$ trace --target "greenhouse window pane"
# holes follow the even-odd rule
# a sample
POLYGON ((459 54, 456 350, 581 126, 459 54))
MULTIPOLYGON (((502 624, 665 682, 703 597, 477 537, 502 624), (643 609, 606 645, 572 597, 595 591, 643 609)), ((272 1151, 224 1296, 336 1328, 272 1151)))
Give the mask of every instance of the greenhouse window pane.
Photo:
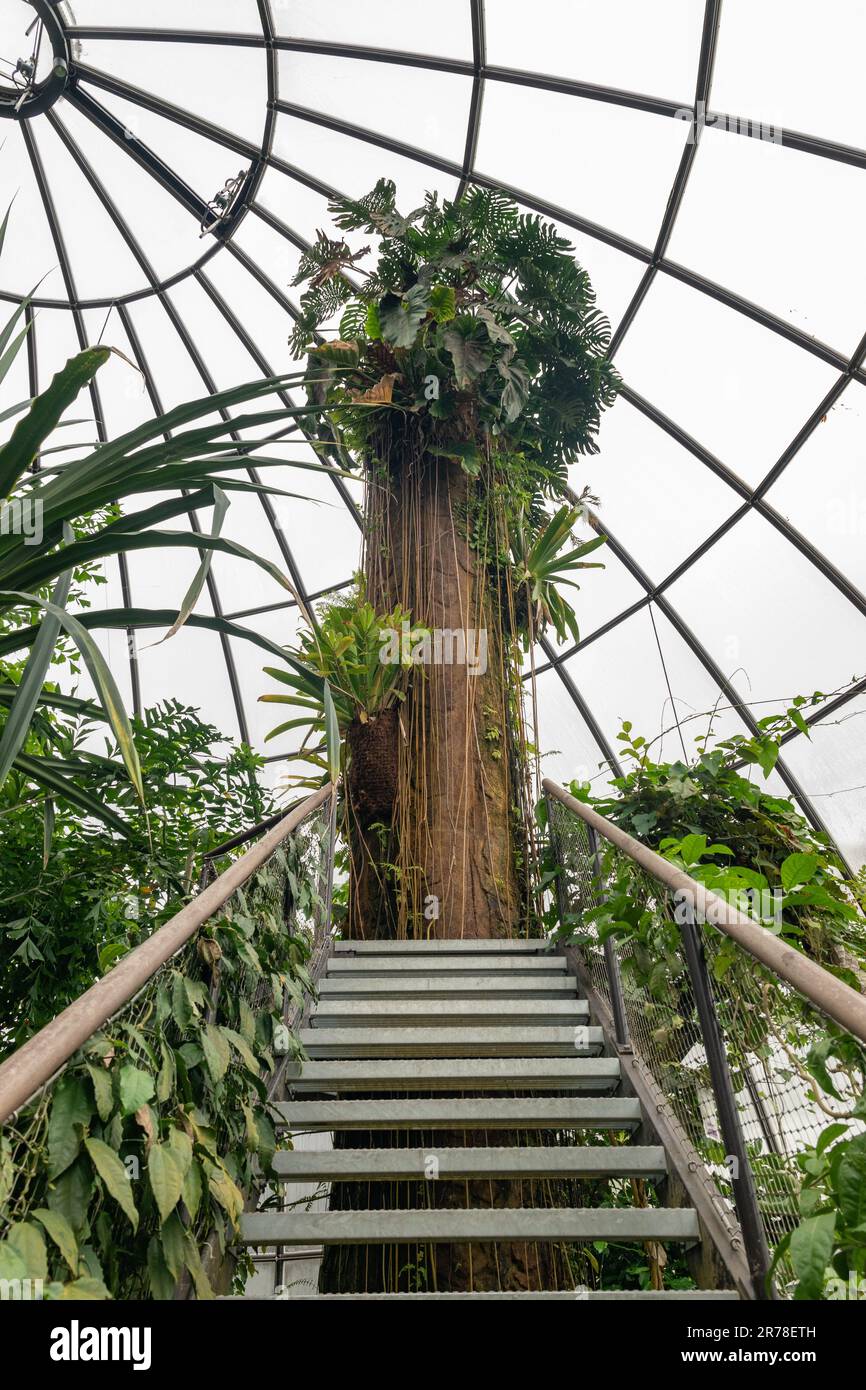
POLYGON ((826 137, 860 149, 866 148, 866 113, 862 99, 862 59, 866 44, 866 9, 856 0, 837 0, 817 7, 808 0, 765 0, 757 6, 752 0, 725 0, 718 41, 712 101, 713 109, 787 127, 800 132, 826 137))
POLYGON ((647 113, 545 91, 488 82, 485 90, 476 166, 484 175, 542 198, 642 244, 654 243, 682 152, 687 126, 683 123, 647 113))
POLYGON ((718 458, 732 473, 757 486, 798 432, 806 418, 838 378, 837 371, 770 330, 708 296, 663 274, 657 276, 617 356, 617 365, 626 382, 718 458))
POLYGON ((866 181, 862 171, 843 163, 820 159, 776 143, 771 139, 743 138, 708 127, 704 132, 668 252, 669 257, 737 292, 840 351, 852 353, 866 322, 866 294, 857 238, 847 232, 866 223, 866 181))
POLYGON ((866 387, 852 382, 818 426, 767 494, 767 501, 784 515, 844 573, 861 591, 866 592, 866 494, 862 483, 866 472, 866 387))
POLYGON ((486 6, 488 61, 495 65, 566 76, 646 94, 682 99, 686 104, 692 101, 701 39, 703 7, 688 0, 668 0, 664 6, 649 6, 642 0, 607 0, 603 6, 588 0, 536 0, 528 24, 526 7, 518 0, 496 0, 486 6))

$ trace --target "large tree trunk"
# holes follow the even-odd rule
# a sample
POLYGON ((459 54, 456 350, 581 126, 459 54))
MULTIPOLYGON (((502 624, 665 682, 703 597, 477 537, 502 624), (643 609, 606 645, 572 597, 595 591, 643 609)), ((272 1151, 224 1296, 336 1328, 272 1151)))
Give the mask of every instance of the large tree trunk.
POLYGON ((462 524, 474 486, 456 461, 421 455, 404 468, 392 468, 387 485, 372 483, 368 516, 371 531, 364 568, 369 599, 378 612, 390 611, 398 603, 432 634, 426 661, 418 667, 399 719, 399 772, 393 816, 395 854, 400 867, 397 915, 401 935, 497 937, 516 933, 521 918, 521 886, 516 864, 510 748, 511 727, 500 617, 492 602, 487 574, 470 545, 462 524))
MULTIPOLYGON (((355 936, 508 937, 525 928, 522 872, 517 869, 522 836, 512 809, 521 800, 516 789, 514 711, 509 697, 501 614, 491 595, 488 575, 465 535, 465 518, 475 485, 457 462, 412 449, 411 438, 398 458, 391 458, 387 478, 368 482, 365 576, 368 598, 378 613, 390 612, 398 603, 441 641, 432 643, 433 661, 420 668, 399 714, 398 778, 392 816, 380 814, 375 830, 358 808, 364 799, 360 789, 349 790, 354 809, 350 927, 355 936), (376 854, 395 869, 372 862, 376 854)), ((543 1244, 455 1244, 418 1252, 407 1248, 345 1248, 326 1251, 322 1285, 326 1292, 428 1287, 444 1291, 549 1288, 569 1284, 562 1259, 543 1244)), ((549 1198, 546 1183, 425 1183, 421 1173, 416 1184, 334 1185, 331 1207, 387 1209, 395 1206, 502 1207, 542 1204, 549 1198)), ((344 1134, 337 1140, 348 1146, 427 1144, 430 1149, 486 1144, 487 1135, 463 1131, 433 1136, 344 1134)), ((497 1145, 525 1143, 526 1135, 498 1134, 497 1145)))

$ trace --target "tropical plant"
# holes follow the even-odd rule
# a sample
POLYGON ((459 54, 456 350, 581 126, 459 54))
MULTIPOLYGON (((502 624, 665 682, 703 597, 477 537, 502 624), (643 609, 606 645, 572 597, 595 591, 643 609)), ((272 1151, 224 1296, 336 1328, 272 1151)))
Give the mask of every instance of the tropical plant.
POLYGON ((254 824, 274 809, 269 793, 258 785, 261 762, 245 745, 233 746, 193 710, 172 699, 131 719, 150 816, 150 837, 142 810, 99 706, 54 694, 57 706, 44 706, 28 737, 28 756, 35 760, 45 746, 86 797, 127 826, 128 835, 106 835, 104 825, 82 807, 49 795, 25 773, 15 768, 0 790, 0 1052, 19 1045, 104 973, 119 957, 158 927, 198 886, 203 854, 246 824, 254 824), (104 754, 92 751, 98 732, 106 733, 104 754))
POLYGON ((406 698, 407 675, 417 663, 419 646, 427 635, 426 630, 411 623, 411 615, 398 606, 392 612, 377 615, 370 603, 355 594, 324 606, 321 621, 303 632, 297 647, 285 649, 290 670, 267 666, 264 671, 293 693, 267 693, 260 696, 260 702, 287 705, 305 713, 278 725, 266 735, 266 742, 293 729, 308 728, 308 737, 320 736, 317 745, 307 749, 307 737, 296 756, 328 772, 323 755, 326 731, 327 691, 331 700, 341 740, 354 721, 364 725, 406 698))
MULTIPOLYGON (((360 200, 338 199, 331 207, 338 228, 380 238, 377 268, 356 278, 365 254, 321 234, 301 260, 294 284, 307 283, 292 341, 297 354, 309 347, 317 329, 341 311, 341 341, 312 351, 313 371, 327 367, 340 377, 343 402, 383 408, 387 404, 427 414, 433 421, 467 422, 467 402, 474 404, 472 436, 498 436, 512 450, 530 458, 554 481, 565 482, 565 467, 581 453, 594 452, 600 410, 613 402, 619 379, 605 354, 610 326, 596 306, 589 278, 572 257, 570 244, 537 215, 524 214, 499 190, 472 188, 462 200, 440 202, 434 193, 405 218, 396 211, 394 183, 383 178, 360 200)), ((477 452, 463 434, 463 453, 470 466, 477 465, 477 452)), ((342 418, 356 425, 359 411, 342 418)))
POLYGON ((600 563, 587 563, 584 558, 604 544, 605 538, 600 536, 561 552, 573 541, 572 530, 580 514, 580 508, 562 506, 534 535, 528 534, 522 516, 518 520, 511 542, 513 566, 513 583, 518 591, 523 588, 527 595, 527 622, 524 639, 527 646, 551 624, 559 641, 564 642, 569 631, 575 643, 579 641, 579 629, 574 608, 558 590, 561 585, 580 588, 570 575, 578 570, 605 567, 600 563))
MULTIPOLYGON (((317 909, 315 890, 323 825, 309 826, 310 840, 294 835, 118 1016, 90 1038, 70 1060, 61 1077, 26 1104, 0 1133, 0 1280, 42 1279, 45 1299, 172 1299, 181 1280, 189 1276, 199 1300, 216 1292, 201 1254, 209 1240, 222 1255, 236 1234, 246 1194, 257 1191, 272 1172, 271 1161, 278 1143, 268 1089, 284 1053, 296 1045, 284 1026, 291 1000, 298 1006, 311 983, 305 964, 310 954, 310 914, 317 909), (293 910, 284 910, 297 886, 293 910)), ((241 1257, 242 1281, 251 1265, 241 1257)))

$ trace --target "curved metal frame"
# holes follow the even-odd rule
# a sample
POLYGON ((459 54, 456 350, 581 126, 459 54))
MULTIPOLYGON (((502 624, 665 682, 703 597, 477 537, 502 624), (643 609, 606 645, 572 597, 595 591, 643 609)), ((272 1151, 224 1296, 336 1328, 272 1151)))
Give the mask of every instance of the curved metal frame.
MULTIPOLYGON (((239 33, 119 26, 61 25, 67 49, 74 40, 181 43, 251 48, 265 51, 267 92, 264 125, 258 145, 95 67, 72 61, 63 97, 126 153, 200 222, 207 217, 207 205, 156 153, 127 132, 94 93, 104 92, 131 102, 250 161, 240 195, 201 258, 160 280, 133 230, 124 220, 62 120, 62 105, 45 114, 144 272, 147 286, 113 298, 78 298, 44 169, 36 176, 62 270, 66 299, 36 297, 28 316, 41 307, 70 309, 82 342, 84 310, 118 307, 131 342, 135 336, 128 306, 153 295, 159 299, 202 381, 211 390, 212 380, 193 339, 167 292, 188 278, 200 285, 262 372, 271 370, 253 337, 221 295, 205 269, 216 254, 226 251, 292 316, 296 311, 292 302, 233 237, 250 212, 296 248, 305 248, 305 239, 256 199, 262 178, 269 168, 327 198, 340 191, 274 153, 274 135, 280 114, 299 119, 399 155, 454 178, 460 192, 470 183, 493 185, 475 163, 486 84, 517 85, 682 120, 687 137, 655 243, 651 248, 513 186, 504 188, 522 204, 640 261, 646 269, 612 338, 611 354, 622 345, 657 275, 668 275, 753 321, 838 370, 836 382, 756 488, 752 488, 682 428, 626 384, 624 398, 731 488, 736 500, 730 515, 661 581, 653 582, 621 544, 610 538, 611 548, 644 590, 644 597, 561 653, 542 643, 547 661, 538 670, 557 670, 605 759, 616 768, 616 756, 565 665, 571 656, 646 606, 654 605, 666 616, 750 729, 750 712, 712 658, 670 603, 665 592, 752 509, 776 528, 860 612, 866 615, 866 597, 827 557, 772 507, 766 495, 852 380, 866 384, 866 336, 850 357, 729 289, 669 259, 667 253, 705 126, 720 119, 710 106, 721 0, 705 0, 702 37, 692 104, 549 74, 525 72, 487 62, 484 0, 468 0, 472 37, 472 57, 459 59, 286 36, 276 32, 270 0, 256 0, 261 32, 239 33), (280 97, 276 60, 280 51, 353 59, 460 75, 471 83, 463 159, 454 161, 280 97)), ((779 127, 783 144, 811 155, 866 169, 866 151, 779 127)), ((303 601, 306 597, 303 580, 266 495, 260 498, 285 561, 303 601)), ((782 759, 778 770, 812 822, 823 828, 823 820, 782 759)), ((221 639, 241 731, 246 732, 243 704, 227 638, 221 639)), ((357 522, 359 513, 342 479, 333 476, 335 487, 357 522)), ((37 387, 35 335, 28 343, 31 391, 37 387)), ((21 121, 35 174, 39 149, 21 121)), ((139 358, 156 410, 158 400, 143 356, 139 358)), ((99 429, 103 429, 98 389, 91 392, 99 429)), ((862 691, 859 685, 833 703, 836 709, 862 691)), ((732 136, 748 126, 726 120, 723 128, 732 136)), ((37 10, 55 14, 48 0, 32 0, 37 10)), ((138 702, 137 671, 132 660, 133 691, 138 702)), ((21 296, 0 290, 0 299, 17 301, 21 296)), ((211 599, 220 614, 219 598, 211 581, 211 599)), ((120 565, 125 599, 130 581, 120 565)))

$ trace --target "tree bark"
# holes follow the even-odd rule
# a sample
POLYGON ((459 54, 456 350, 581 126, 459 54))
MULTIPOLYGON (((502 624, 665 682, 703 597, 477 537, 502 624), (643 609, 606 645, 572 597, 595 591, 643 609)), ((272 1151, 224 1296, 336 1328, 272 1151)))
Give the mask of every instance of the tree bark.
MULTIPOLYGON (((505 646, 498 600, 491 595, 488 573, 467 539, 464 521, 475 485, 457 462, 408 449, 391 462, 386 481, 371 479, 368 490, 365 578, 368 599, 379 614, 400 605, 433 634, 432 661, 419 668, 400 712, 397 790, 388 829, 389 852, 398 869, 396 881, 370 860, 383 849, 384 822, 380 822, 378 847, 356 816, 352 836, 354 873, 351 930, 357 936, 509 937, 521 930, 522 898, 513 780, 513 717, 507 686, 505 646)), ((440 1291, 525 1290, 558 1287, 565 1263, 546 1245, 480 1243, 421 1248, 347 1247, 326 1251, 321 1284, 325 1291, 436 1289, 440 1291)), ((420 1173, 418 1183, 334 1185, 331 1208, 456 1207, 518 1207, 544 1201, 543 1183, 425 1183, 420 1173)), ((487 1135, 462 1131, 431 1136, 397 1134, 339 1135, 336 1141, 349 1147, 410 1144, 429 1148, 486 1145, 487 1135)), ((524 1143, 528 1136, 496 1134, 497 1146, 524 1143)))

